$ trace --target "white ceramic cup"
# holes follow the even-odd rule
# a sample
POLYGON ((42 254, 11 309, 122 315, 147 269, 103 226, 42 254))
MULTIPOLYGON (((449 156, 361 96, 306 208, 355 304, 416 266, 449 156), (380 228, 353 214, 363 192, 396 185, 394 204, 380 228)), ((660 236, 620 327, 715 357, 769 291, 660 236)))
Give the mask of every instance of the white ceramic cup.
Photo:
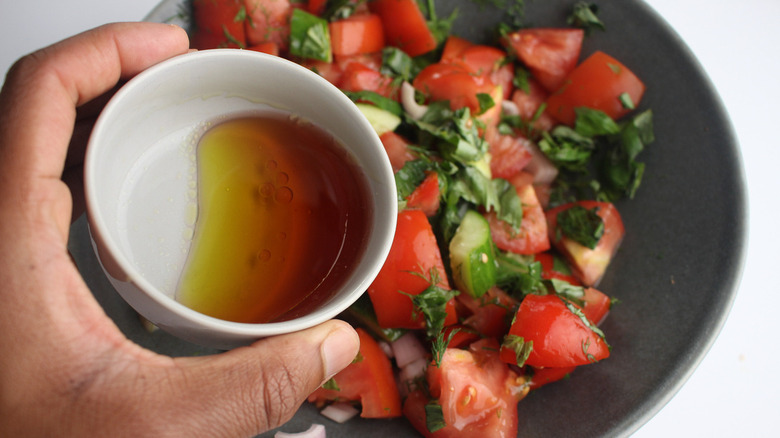
POLYGON ((85 162, 85 190, 90 233, 103 270, 120 295, 140 314, 161 328, 183 339, 206 346, 225 349, 248 344, 263 337, 297 331, 316 325, 334 317, 358 299, 378 273, 392 245, 397 213, 396 188, 389 160, 375 132, 356 106, 340 91, 315 73, 282 58, 244 50, 226 49, 196 52, 172 58, 139 74, 122 87, 109 102, 97 120, 88 145, 85 162), (181 304, 174 299, 175 288, 185 263, 197 211, 196 192, 195 147, 200 136, 210 124, 230 116, 269 108, 288 111, 310 121, 329 132, 349 150, 367 176, 374 214, 366 249, 351 276, 331 299, 309 314, 289 321, 257 324, 231 322, 204 315, 181 304))

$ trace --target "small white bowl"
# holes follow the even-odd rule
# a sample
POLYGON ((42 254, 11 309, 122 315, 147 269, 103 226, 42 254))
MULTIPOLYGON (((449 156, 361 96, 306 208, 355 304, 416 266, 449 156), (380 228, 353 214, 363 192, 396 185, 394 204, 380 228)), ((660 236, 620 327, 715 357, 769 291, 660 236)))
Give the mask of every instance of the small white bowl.
POLYGON ((397 212, 396 189, 390 163, 376 133, 355 105, 340 91, 318 75, 294 63, 278 57, 243 50, 226 49, 196 52, 176 57, 152 67, 133 78, 115 94, 98 119, 88 145, 85 163, 85 191, 90 232, 97 255, 108 278, 122 297, 143 316, 161 328, 188 341, 211 347, 226 349, 248 344, 263 337, 302 330, 333 318, 358 299, 378 273, 389 251, 394 234, 397 212), (289 321, 259 324, 237 323, 206 316, 174 300, 175 289, 186 259, 197 209, 196 196, 195 147, 200 136, 213 121, 264 109, 285 110, 324 128, 349 150, 367 176, 373 203, 373 221, 362 258, 345 284, 330 300, 309 314, 289 321))

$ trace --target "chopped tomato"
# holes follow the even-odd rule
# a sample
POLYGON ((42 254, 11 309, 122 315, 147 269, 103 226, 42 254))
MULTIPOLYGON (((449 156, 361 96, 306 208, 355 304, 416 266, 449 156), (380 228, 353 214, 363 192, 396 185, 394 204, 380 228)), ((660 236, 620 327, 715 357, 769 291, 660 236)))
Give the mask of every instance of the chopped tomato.
POLYGON ((248 44, 253 45, 259 44, 265 42, 271 42, 276 43, 281 50, 285 50, 289 47, 290 17, 293 9, 290 0, 244 0, 245 7, 248 17, 246 28, 246 35, 248 44))
POLYGON ((472 327, 460 324, 455 324, 445 328, 444 333, 444 339, 449 339, 448 348, 466 348, 472 343, 482 338, 481 337, 480 333, 472 327))
POLYGON ((493 178, 497 178, 510 179, 516 175, 531 161, 532 157, 529 147, 530 140, 518 135, 500 134, 494 126, 485 130, 485 139, 488 143, 491 157, 490 164, 491 171, 493 178))
POLYGON ((452 109, 468 107, 472 114, 478 114, 480 109, 478 94, 491 94, 495 87, 490 80, 474 74, 467 68, 461 64, 447 63, 435 63, 424 68, 415 78, 413 82, 414 87, 433 101, 449 101, 452 109))
POLYGON ((340 66, 334 62, 328 62, 317 60, 307 59, 300 61, 301 65, 320 75, 333 85, 338 86, 341 80, 342 70, 340 66))
MULTIPOLYGON (((607 358, 609 354, 609 348, 605 341, 568 308, 563 300, 555 295, 538 295, 530 294, 523 298, 508 334, 520 337, 527 343, 534 342, 525 364, 538 367, 567 367, 588 364, 607 358)), ((516 363, 516 353, 511 349, 502 345, 500 358, 508 363, 516 363)))
POLYGON ((346 66, 343 71, 339 87, 344 91, 370 91, 375 92, 383 96, 394 99, 398 93, 391 78, 383 75, 379 72, 359 62, 352 62, 346 66))
POLYGON ((334 55, 352 55, 376 52, 380 51, 385 45, 384 33, 381 19, 376 14, 356 14, 344 19, 329 23, 329 28, 331 39, 332 50, 334 55))
MULTIPOLYGON (((367 290, 373 305, 379 325, 384 328, 406 328, 415 329, 424 328, 425 324, 424 316, 416 310, 409 295, 418 295, 430 286, 432 278, 438 278, 438 286, 449 290, 449 284, 437 242, 430 224, 424 213, 418 210, 403 210, 398 216, 396 231, 389 255, 376 278, 367 290)), ((447 315, 445 325, 454 324, 457 320, 454 298, 446 306, 447 315)))
POLYGON ((440 191, 438 174, 432 171, 427 173, 426 177, 422 182, 407 198, 406 208, 421 210, 428 217, 434 216, 438 210, 440 205, 440 191))
POLYGON ((557 279, 568 282, 570 284, 577 286, 581 285, 580 281, 569 272, 567 266, 566 269, 556 269, 556 262, 565 263, 550 252, 545 252, 536 254, 535 253, 534 260, 540 262, 542 269, 541 276, 545 279, 557 279))
POLYGON ((467 48, 474 46, 474 43, 454 35, 450 35, 445 42, 440 60, 440 62, 447 62, 457 60, 467 48))
POLYGON ((508 34, 503 42, 516 53, 518 57, 528 68, 532 74, 548 91, 553 92, 559 88, 568 74, 574 69, 580 54, 584 33, 582 29, 531 28, 521 30, 508 34))
POLYGON ((326 389, 322 386, 309 396, 308 401, 321 403, 332 400, 347 401, 360 401, 362 408, 361 417, 368 418, 386 418, 402 416, 400 397, 390 361, 376 341, 366 332, 360 328, 356 329, 360 339, 360 348, 358 358, 335 376, 332 381, 337 389, 326 389))
POLYGON ((528 85, 528 92, 519 88, 514 90, 511 99, 515 104, 518 110, 520 118, 526 122, 530 122, 532 127, 538 131, 549 131, 556 123, 554 119, 544 111, 538 112, 543 103, 544 105, 548 95, 547 91, 535 80, 529 78, 528 85))
POLYGON ((325 11, 327 0, 308 0, 306 10, 311 14, 319 16, 325 11))
POLYGON ((425 405, 431 400, 421 391, 413 391, 404 403, 403 410, 405 416, 420 433, 427 437, 441 438, 453 437, 486 437, 513 438, 517 436, 517 402, 527 394, 525 380, 500 361, 495 350, 498 346, 495 341, 483 340, 472 344, 468 351, 449 347, 443 355, 440 368, 430 364, 428 371, 428 380, 432 395, 438 399, 446 426, 432 433, 427 429, 425 405))
POLYGON ((570 367, 564 367, 554 368, 550 367, 542 368, 528 367, 532 369, 532 373, 530 383, 530 390, 535 390, 545 385, 565 378, 576 369, 575 365, 570 367))
POLYGON ((550 238, 554 245, 566 258, 574 274, 587 286, 595 286, 602 277, 613 256, 617 251, 625 232, 622 220, 614 204, 595 201, 579 201, 575 203, 565 204, 549 210, 546 214, 550 238), (567 237, 557 227, 557 214, 575 205, 579 205, 589 210, 596 208, 596 212, 604 223, 604 232, 595 248, 591 249, 567 237))
POLYGON ((631 70, 612 57, 598 50, 575 68, 567 77, 559 90, 551 95, 547 100, 547 112, 562 123, 572 125, 576 119, 575 108, 580 107, 586 107, 602 111, 614 119, 618 119, 629 112, 630 108, 620 99, 628 99, 634 106, 638 105, 644 93, 645 86, 631 70))
POLYGON ((611 300, 609 296, 594 288, 585 288, 585 291, 583 312, 588 319, 594 324, 599 325, 605 318, 611 307, 611 300))
POLYGON ((387 44, 400 48, 410 56, 414 57, 434 50, 438 44, 429 28, 416 0, 375 0, 369 3, 369 7, 372 12, 378 14, 382 20, 387 44))
POLYGON ((396 172, 402 168, 406 162, 416 159, 416 157, 410 147, 410 143, 406 141, 403 137, 393 132, 387 132, 380 136, 380 139, 390 160, 393 171, 396 172))
POLYGON ((193 19, 196 30, 192 38, 192 48, 200 50, 227 47, 238 48, 246 43, 244 24, 242 20, 235 21, 242 7, 242 0, 194 0, 192 4, 193 8, 193 19))
POLYGON ((376 53, 361 54, 345 56, 346 55, 338 55, 334 56, 334 62, 343 70, 347 68, 352 63, 356 62, 379 72, 382 65, 382 56, 381 52, 374 52, 376 53))
POLYGON ((517 304, 516 300, 497 287, 491 287, 481 298, 474 298, 467 294, 461 294, 456 297, 459 303, 466 307, 471 314, 463 322, 465 325, 473 328, 478 332, 486 336, 498 339, 507 333, 511 321, 506 317, 517 304))
POLYGON ((277 44, 272 42, 265 42, 267 43, 262 43, 248 47, 246 49, 273 55, 275 56, 279 56, 279 48, 277 44))
POLYGON ((522 204, 523 214, 520 230, 514 230, 510 224, 498 218, 493 210, 484 214, 490 225, 491 234, 497 247, 503 250, 528 255, 548 250, 551 246, 548 234, 548 227, 543 210, 536 196, 534 188, 531 184, 520 185, 516 180, 523 180, 522 172, 509 180, 514 185, 522 204))
MULTIPOLYGON (((475 45, 466 49, 459 57, 461 61, 471 68, 474 73, 488 77, 494 84, 502 87, 502 100, 507 99, 511 96, 513 90, 514 72, 514 67, 511 63, 507 62, 507 54, 502 50, 494 47, 482 45, 475 45)), ((500 105, 500 101, 496 101, 496 105, 500 105)))

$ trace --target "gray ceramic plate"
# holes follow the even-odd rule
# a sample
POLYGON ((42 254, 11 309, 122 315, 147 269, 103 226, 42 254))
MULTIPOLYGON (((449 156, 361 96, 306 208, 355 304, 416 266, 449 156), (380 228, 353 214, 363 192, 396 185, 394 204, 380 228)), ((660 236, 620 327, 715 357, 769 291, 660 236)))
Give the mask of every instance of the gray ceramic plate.
MULTIPOLYGON (((607 29, 586 39, 583 56, 598 48, 618 58, 642 78, 648 88, 641 107, 654 109, 656 141, 639 157, 648 164, 644 181, 634 201, 618 204, 627 228, 627 236, 599 289, 621 300, 602 326, 613 349, 609 360, 577 370, 570 378, 538 390, 519 403, 519 434, 525 438, 627 436, 651 418, 686 381, 715 339, 725 319, 736 292, 744 258, 746 237, 746 198, 741 158, 732 129, 721 103, 705 73, 680 38, 651 8, 639 0, 596 0, 607 29)), ((71 246, 79 267, 95 294, 126 335, 147 348, 169 355, 207 354, 211 352, 159 332, 151 334, 144 331, 133 311, 116 295, 97 266, 83 220, 74 225, 71 246)), ((353 420, 340 426, 320 416, 308 403, 283 430, 303 431, 313 422, 325 423, 329 437, 393 437, 418 436, 404 420, 353 420)), ((462 18, 455 25, 456 34, 475 40, 486 40, 503 13, 476 5, 470 0, 438 0, 440 16, 459 6, 462 18)), ((547 0, 527 3, 527 23, 539 26, 562 26, 574 0, 547 0)), ((180 0, 165 0, 146 18, 150 21, 168 21, 178 13, 180 0)))

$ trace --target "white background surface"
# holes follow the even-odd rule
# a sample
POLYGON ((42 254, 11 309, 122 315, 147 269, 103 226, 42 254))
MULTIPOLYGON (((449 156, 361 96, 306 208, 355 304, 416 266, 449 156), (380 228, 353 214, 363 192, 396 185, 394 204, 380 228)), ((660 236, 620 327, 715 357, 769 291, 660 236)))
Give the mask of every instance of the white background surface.
MULTIPOLYGON (((731 117, 741 146, 749 192, 750 218, 750 240, 742 283, 730 316, 713 348, 680 392, 648 423, 636 433, 635 437, 701 436, 716 437, 761 437, 778 436, 776 421, 780 404, 780 347, 774 330, 777 326, 779 285, 776 273, 780 243, 780 232, 775 224, 780 216, 778 198, 780 155, 780 136, 777 129, 780 117, 777 107, 780 94, 780 0, 647 0, 676 30, 697 56, 718 90, 731 117)), ((0 73, 4 74, 15 59, 29 52, 68 36, 107 22, 139 20, 155 6, 158 0, 0 0, 0 73)))

